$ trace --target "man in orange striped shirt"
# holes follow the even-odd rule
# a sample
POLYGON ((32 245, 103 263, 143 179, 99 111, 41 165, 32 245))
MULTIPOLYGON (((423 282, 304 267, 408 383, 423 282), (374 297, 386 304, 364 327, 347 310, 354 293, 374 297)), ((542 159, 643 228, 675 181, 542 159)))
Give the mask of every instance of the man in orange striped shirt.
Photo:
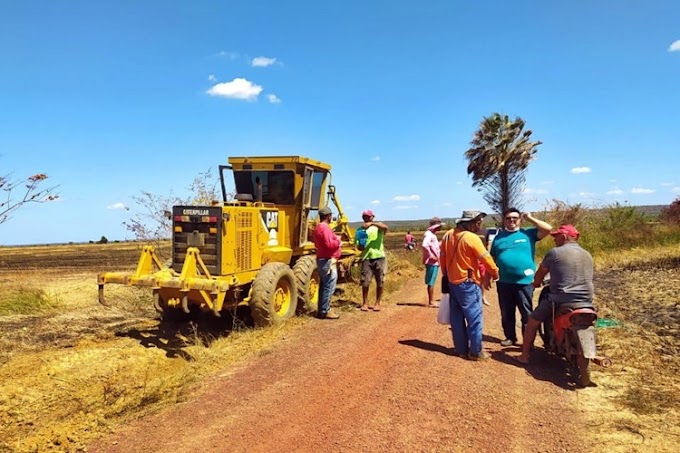
MULTIPOLYGON (((472 360, 483 360, 489 357, 487 353, 482 350, 482 296, 481 287, 483 283, 479 270, 480 261, 485 264, 487 274, 492 280, 497 280, 499 276, 497 266, 478 235, 485 213, 473 210, 466 210, 460 219, 456 220, 456 227, 446 233, 441 247, 440 264, 443 276, 448 282, 450 297, 450 320, 454 346, 454 351, 458 356, 467 357, 472 360)), ((485 281, 485 285, 489 286, 489 282, 485 281)))

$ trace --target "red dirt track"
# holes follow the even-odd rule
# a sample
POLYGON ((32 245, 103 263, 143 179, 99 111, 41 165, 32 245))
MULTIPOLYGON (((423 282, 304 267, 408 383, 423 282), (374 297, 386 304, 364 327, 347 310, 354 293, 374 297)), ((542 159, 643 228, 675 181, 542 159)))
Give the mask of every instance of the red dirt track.
POLYGON ((512 364, 508 354, 517 355, 518 347, 502 348, 498 342, 502 339, 495 291, 487 295, 492 305, 484 308, 484 347, 493 357, 486 362, 473 362, 453 356, 451 334, 448 327, 436 324, 436 310, 425 308, 425 289, 421 279, 412 279, 393 295, 381 312, 349 313, 336 320, 314 320, 271 350, 238 369, 226 370, 206 383, 183 403, 123 427, 88 448, 88 452, 223 452, 576 452, 588 450, 580 435, 584 426, 577 406, 579 393, 567 385, 562 364, 550 359, 544 367, 538 364, 525 369, 512 364))

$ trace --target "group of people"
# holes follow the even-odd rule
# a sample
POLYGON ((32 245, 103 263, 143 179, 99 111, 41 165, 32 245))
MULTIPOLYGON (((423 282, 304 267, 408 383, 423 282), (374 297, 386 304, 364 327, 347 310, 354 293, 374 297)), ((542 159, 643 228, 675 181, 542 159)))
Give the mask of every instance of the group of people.
POLYGON ((520 314, 522 338, 522 354, 515 359, 522 364, 527 364, 538 328, 552 313, 552 305, 577 301, 592 302, 593 294, 593 264, 591 255, 578 245, 579 232, 571 225, 563 225, 553 231, 551 224, 513 208, 503 212, 503 227, 495 237, 489 250, 485 245, 479 235, 485 213, 478 211, 464 211, 455 228, 446 233, 441 244, 440 263, 444 285, 448 289, 450 301, 450 320, 455 354, 475 360, 484 360, 490 356, 482 349, 482 289, 491 290, 492 282, 496 282, 503 331, 505 339, 500 342, 502 346, 518 345, 516 326, 516 312, 520 314), (550 250, 536 270, 535 261, 535 243, 550 235, 554 238, 556 247, 550 250), (550 296, 549 301, 543 301, 533 310, 533 290, 541 286, 547 273, 551 273, 550 296), (527 221, 535 226, 527 228, 521 228, 522 221, 527 221), (484 277, 480 271, 481 264, 486 270, 484 277))
MULTIPOLYGON (((421 244, 429 307, 436 307, 434 290, 440 269, 442 274, 442 292, 448 292, 450 303, 450 320, 455 354, 473 360, 484 360, 490 356, 482 349, 482 338, 484 290, 491 290, 492 282, 496 282, 504 339, 501 346, 519 345, 515 320, 519 311, 522 336, 522 353, 515 360, 526 365, 539 325, 552 314, 552 304, 593 301, 593 263, 591 255, 578 245, 579 231, 572 225, 563 225, 554 230, 550 224, 512 207, 502 214, 502 225, 489 248, 480 235, 483 220, 487 214, 476 210, 465 210, 456 222, 455 227, 445 233, 440 243, 436 235, 445 224, 439 217, 432 218, 421 244), (553 237, 556 247, 550 250, 537 269, 535 262, 535 244, 549 235, 553 237), (533 310, 534 289, 540 287, 549 272, 551 276, 549 301, 543 301, 533 310), (530 222, 533 227, 523 228, 522 221, 530 222)), ((367 210, 362 213, 363 225, 358 229, 366 238, 361 241, 355 237, 355 242, 362 250, 360 258, 361 263, 362 311, 380 310, 387 265, 383 239, 389 227, 382 222, 375 221, 373 211, 367 210), (374 278, 377 284, 375 305, 368 305, 369 286, 374 278)), ((314 232, 314 241, 317 251, 317 265, 320 277, 318 318, 336 320, 339 316, 330 309, 330 302, 337 280, 336 260, 340 257, 341 240, 330 228, 331 210, 325 206, 319 210, 320 222, 314 232)))
MULTIPOLYGON (((387 261, 384 246, 384 236, 388 229, 387 225, 381 222, 375 221, 375 213, 371 210, 367 210, 362 213, 363 224, 359 229, 366 238, 361 242, 357 236, 354 243, 361 248, 360 260, 361 264, 361 273, 360 282, 362 289, 362 300, 361 311, 380 311, 384 284, 387 271, 387 261), (369 306, 369 287, 374 278, 376 282, 376 302, 369 306)), ((341 238, 333 232, 329 225, 332 219, 332 211, 327 207, 323 207, 318 211, 320 220, 313 233, 313 239, 317 252, 317 268, 320 279, 317 318, 322 319, 338 319, 339 315, 330 309, 330 301, 335 289, 338 277, 337 270, 337 261, 341 253, 341 238)))

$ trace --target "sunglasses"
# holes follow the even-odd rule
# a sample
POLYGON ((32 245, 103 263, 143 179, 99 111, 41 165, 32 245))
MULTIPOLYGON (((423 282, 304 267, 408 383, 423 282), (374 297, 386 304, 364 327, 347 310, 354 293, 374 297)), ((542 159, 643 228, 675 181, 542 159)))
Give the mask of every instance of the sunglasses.
POLYGON ((505 220, 514 221, 516 221, 520 219, 520 217, 514 216, 510 217, 505 217, 505 220))

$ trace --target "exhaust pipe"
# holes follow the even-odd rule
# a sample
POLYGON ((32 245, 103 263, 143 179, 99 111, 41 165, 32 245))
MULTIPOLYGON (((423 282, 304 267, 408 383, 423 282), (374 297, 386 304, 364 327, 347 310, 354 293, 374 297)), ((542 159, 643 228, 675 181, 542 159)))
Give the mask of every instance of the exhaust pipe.
POLYGON ((604 368, 608 368, 612 365, 612 361, 610 358, 606 357, 597 356, 591 359, 595 364, 596 364, 604 368))

